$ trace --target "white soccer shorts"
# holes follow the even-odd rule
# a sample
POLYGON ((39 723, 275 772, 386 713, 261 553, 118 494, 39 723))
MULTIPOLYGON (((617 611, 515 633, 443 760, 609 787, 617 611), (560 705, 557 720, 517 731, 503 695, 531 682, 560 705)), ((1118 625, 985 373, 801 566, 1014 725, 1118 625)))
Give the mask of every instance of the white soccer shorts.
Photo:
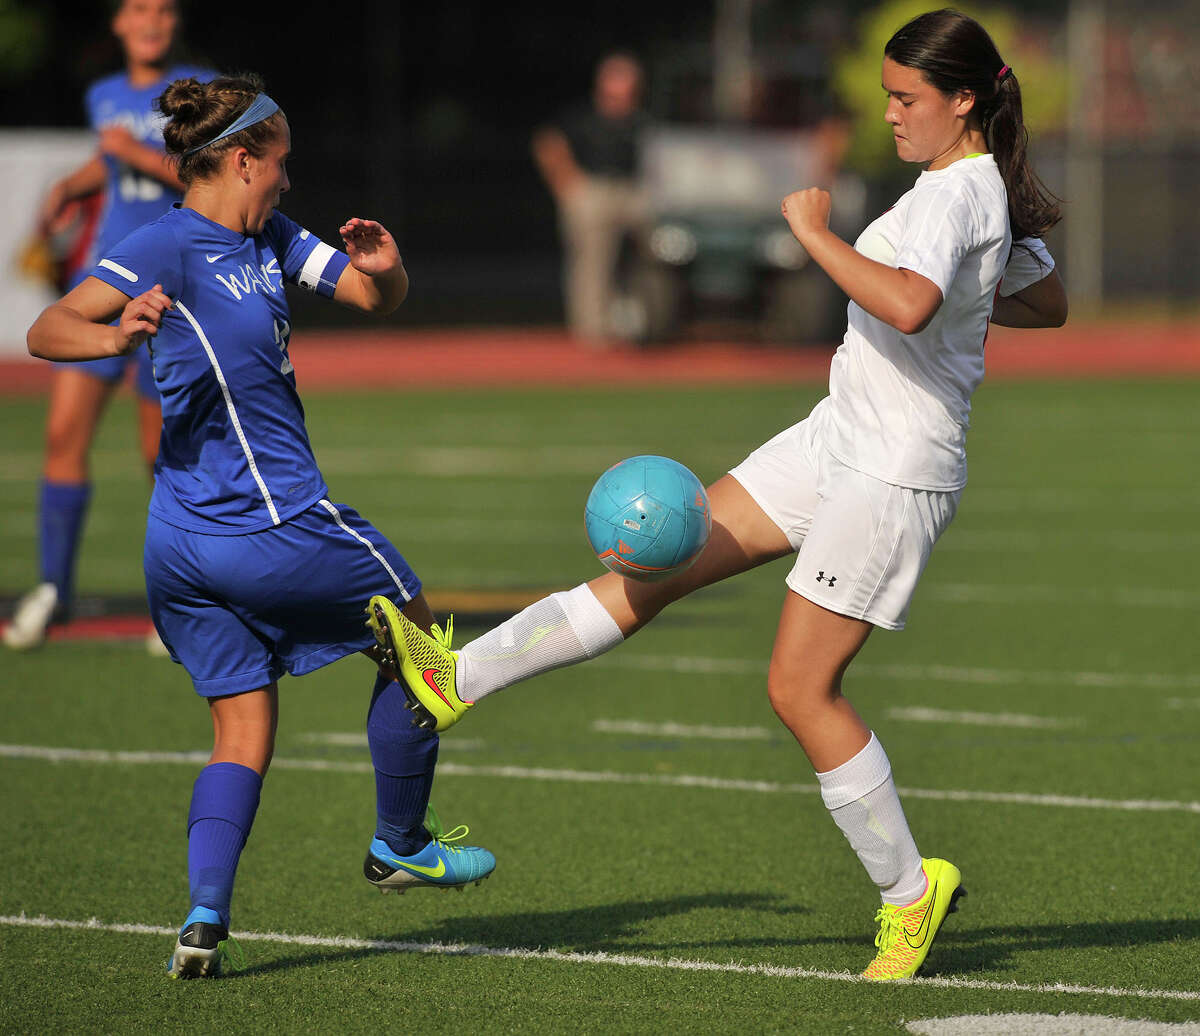
POLYGON ((918 490, 889 484, 851 468, 827 452, 822 441, 823 408, 818 406, 809 417, 775 436, 729 472, 784 533, 799 555, 786 580, 790 589, 823 608, 895 631, 904 627, 910 602, 935 542, 954 517, 962 490, 946 492, 918 490))

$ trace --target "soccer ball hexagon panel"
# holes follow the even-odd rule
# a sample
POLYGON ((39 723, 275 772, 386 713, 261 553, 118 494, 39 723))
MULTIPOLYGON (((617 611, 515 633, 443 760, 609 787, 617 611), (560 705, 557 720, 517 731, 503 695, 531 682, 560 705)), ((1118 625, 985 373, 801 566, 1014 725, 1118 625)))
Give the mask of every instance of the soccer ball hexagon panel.
POLYGON ((585 509, 585 522, 588 538, 599 560, 609 569, 625 577, 643 581, 659 581, 681 572, 694 562, 708 541, 711 525, 711 512, 704 486, 693 472, 673 459, 655 455, 642 455, 623 460, 602 474, 590 492, 585 509))

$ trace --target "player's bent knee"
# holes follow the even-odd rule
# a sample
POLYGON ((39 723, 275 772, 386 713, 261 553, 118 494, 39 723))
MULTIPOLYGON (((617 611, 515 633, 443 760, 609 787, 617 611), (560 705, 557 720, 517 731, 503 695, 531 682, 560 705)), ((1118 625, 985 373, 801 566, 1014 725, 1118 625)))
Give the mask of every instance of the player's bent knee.
POLYGON ((832 675, 820 674, 791 665, 773 661, 768 672, 767 689, 768 700, 778 716, 786 721, 803 721, 806 717, 819 715, 840 696, 840 690, 832 675))

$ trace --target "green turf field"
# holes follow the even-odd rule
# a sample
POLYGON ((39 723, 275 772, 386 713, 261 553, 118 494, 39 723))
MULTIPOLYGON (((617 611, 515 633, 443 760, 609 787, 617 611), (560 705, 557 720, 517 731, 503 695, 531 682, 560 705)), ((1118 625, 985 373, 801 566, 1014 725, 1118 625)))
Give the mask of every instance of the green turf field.
MULTIPOLYGON (((1116 383, 989 383, 977 394, 970 483, 957 519, 935 554, 902 634, 876 633, 848 675, 846 690, 886 744, 919 846, 958 863, 970 895, 939 936, 923 980, 879 988, 852 979, 871 957, 876 894, 823 808, 804 758, 768 709, 764 676, 788 563, 782 562, 681 603, 627 645, 599 660, 494 696, 444 739, 434 799, 447 825, 463 822, 500 860, 492 879, 465 892, 381 897, 360 876, 373 825, 373 786, 362 732, 371 672, 357 657, 285 684, 277 755, 234 895, 234 924, 250 966, 225 982, 170 984, 162 971, 187 906, 185 818, 191 783, 209 744, 208 718, 182 670, 129 643, 57 643, 34 655, 0 655, 0 1029, 4 1032, 896 1032, 919 1020, 989 1013, 1075 1014, 1200 1023, 1200 636, 1200 411, 1195 380, 1116 383)), ((618 458, 643 451, 675 455, 709 481, 813 404, 817 387, 737 389, 309 396, 310 429, 335 500, 349 502, 391 536, 425 579, 428 591, 568 586, 599 571, 582 536, 582 504, 594 476, 618 458)), ((96 492, 79 574, 83 592, 137 591, 146 488, 134 456, 129 406, 117 402, 95 456, 96 492)), ((18 594, 34 578, 34 509, 43 403, 0 402, 0 594, 18 594)), ((459 620, 460 643, 479 630, 459 620)))

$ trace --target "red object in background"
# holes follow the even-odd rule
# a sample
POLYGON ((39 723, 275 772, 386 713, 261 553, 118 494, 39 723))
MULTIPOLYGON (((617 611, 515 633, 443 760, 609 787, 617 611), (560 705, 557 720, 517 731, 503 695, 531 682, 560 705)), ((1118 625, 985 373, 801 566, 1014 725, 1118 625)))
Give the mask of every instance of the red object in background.
POLYGON ((50 245, 55 264, 55 283, 59 291, 65 293, 78 273, 94 262, 93 250, 104 201, 104 192, 97 192, 68 203, 57 218, 50 232, 50 245))

